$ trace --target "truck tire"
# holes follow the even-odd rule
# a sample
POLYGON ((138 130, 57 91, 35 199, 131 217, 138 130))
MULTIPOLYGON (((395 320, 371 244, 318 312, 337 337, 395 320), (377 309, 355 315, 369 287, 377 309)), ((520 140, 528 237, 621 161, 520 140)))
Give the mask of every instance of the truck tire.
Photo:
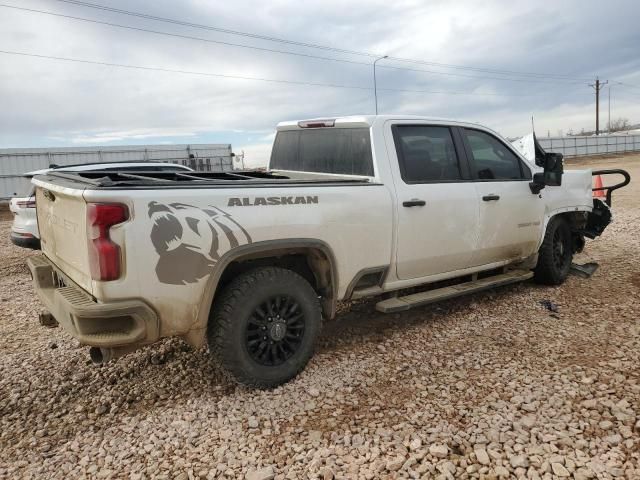
POLYGON ((290 270, 274 267, 263 267, 243 273, 232 280, 215 301, 208 328, 208 338, 209 350, 228 376, 239 383, 252 387, 271 388, 282 384, 294 377, 304 368, 312 356, 322 322, 322 313, 317 293, 303 277, 290 270))
POLYGON ((563 283, 567 277, 569 273, 573 257, 573 247, 570 227, 567 221, 563 217, 555 216, 550 219, 547 226, 543 242, 539 250, 539 255, 537 264, 534 270, 534 279, 537 283, 549 285, 558 285, 563 283))

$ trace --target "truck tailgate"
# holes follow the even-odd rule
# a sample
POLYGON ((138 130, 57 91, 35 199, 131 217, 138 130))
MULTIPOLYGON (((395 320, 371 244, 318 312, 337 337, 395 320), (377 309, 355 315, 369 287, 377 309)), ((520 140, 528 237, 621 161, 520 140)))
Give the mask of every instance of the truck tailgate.
POLYGON ((88 254, 86 227, 86 204, 83 198, 83 190, 64 188, 53 185, 46 185, 38 184, 36 190, 37 219, 41 240, 41 248, 44 254, 66 275, 83 289, 91 292, 92 284, 88 254))

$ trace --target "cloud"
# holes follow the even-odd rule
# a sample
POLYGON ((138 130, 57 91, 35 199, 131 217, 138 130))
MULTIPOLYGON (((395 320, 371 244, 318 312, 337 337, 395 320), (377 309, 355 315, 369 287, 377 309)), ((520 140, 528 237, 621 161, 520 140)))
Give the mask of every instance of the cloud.
MULTIPOLYGON (((527 132, 532 114, 540 131, 592 129, 594 96, 588 80, 597 76, 640 84, 639 30, 640 2, 616 1, 604 11, 601 4, 571 0, 560 3, 491 0, 484 2, 435 0, 428 2, 404 0, 396 2, 327 0, 321 3, 277 1, 206 2, 202 0, 149 2, 114 0, 110 6, 216 26, 350 49, 494 70, 529 71, 583 78, 577 82, 550 78, 529 78, 537 82, 495 80, 502 74, 389 61, 379 62, 379 111, 473 120, 486 124, 509 136, 527 132), (436 73, 384 69, 384 65, 429 70, 436 73), (457 92, 452 95, 426 92, 457 92), (398 92, 402 89, 425 92, 398 92)), ((217 143, 234 143, 234 151, 245 148, 247 161, 265 161, 272 137, 265 137, 280 120, 373 112, 372 66, 299 57, 140 32, 2 8, 0 35, 2 49, 125 64, 231 75, 354 86, 366 89, 345 89, 148 71, 1 55, 0 100, 4 113, 0 118, 0 146, 29 146, 53 141, 62 144, 207 141, 214 136, 217 143)), ((372 59, 160 23, 45 0, 25 0, 16 5, 184 35, 363 62, 372 59)), ((613 86, 612 115, 640 121, 637 111, 640 89, 613 86)))
POLYGON ((154 141, 167 137, 172 138, 193 137, 197 136, 195 132, 174 130, 152 129, 135 129, 137 130, 121 131, 85 132, 71 132, 69 137, 50 137, 53 139, 65 141, 75 144, 102 144, 126 140, 155 139, 154 141))

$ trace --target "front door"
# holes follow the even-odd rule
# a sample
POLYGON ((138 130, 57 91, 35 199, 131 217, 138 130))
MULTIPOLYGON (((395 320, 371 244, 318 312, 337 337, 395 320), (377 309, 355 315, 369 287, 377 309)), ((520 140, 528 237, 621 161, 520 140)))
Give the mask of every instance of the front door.
POLYGON ((463 269, 469 266, 477 240, 479 214, 475 184, 470 180, 468 167, 463 160, 462 144, 457 132, 448 126, 435 124, 397 123, 387 129, 388 143, 396 148, 389 149, 397 195, 397 233, 396 266, 398 279, 411 279, 463 269))
POLYGON ((486 131, 468 128, 459 130, 464 137, 467 154, 476 189, 479 208, 479 238, 472 264, 480 265, 526 257, 536 252, 544 211, 544 204, 540 195, 533 195, 528 185, 532 178, 530 169, 508 146, 497 137, 486 131))

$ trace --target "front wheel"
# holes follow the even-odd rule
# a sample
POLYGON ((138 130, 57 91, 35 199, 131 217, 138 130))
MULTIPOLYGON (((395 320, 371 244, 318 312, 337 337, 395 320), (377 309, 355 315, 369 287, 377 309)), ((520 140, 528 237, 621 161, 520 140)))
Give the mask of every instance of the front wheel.
POLYGON ((534 270, 534 280, 538 283, 549 285, 558 285, 563 283, 569 274, 573 257, 573 249, 571 232, 569 224, 564 218, 555 216, 551 218, 548 223, 544 239, 539 251, 539 255, 537 264, 534 270))
POLYGON ((294 377, 305 367, 312 355, 321 326, 322 319, 320 305, 316 292, 304 278, 292 271, 275 267, 263 267, 242 274, 231 281, 216 300, 209 323, 208 334, 209 349, 228 375, 238 382, 251 387, 270 388, 284 383, 294 377))

